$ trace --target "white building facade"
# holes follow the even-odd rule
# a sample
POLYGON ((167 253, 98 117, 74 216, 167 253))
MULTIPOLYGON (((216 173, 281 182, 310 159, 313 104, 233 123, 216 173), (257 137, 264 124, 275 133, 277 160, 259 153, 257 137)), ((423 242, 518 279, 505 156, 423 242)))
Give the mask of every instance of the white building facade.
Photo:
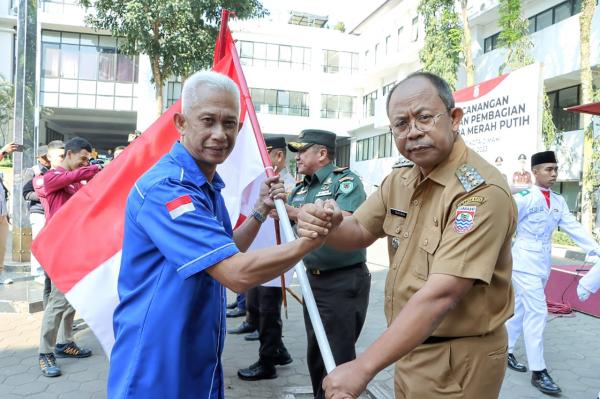
MULTIPOLYGON (((251 21, 232 21, 231 26, 264 135, 283 135, 290 138, 307 128, 331 130, 338 135, 337 163, 348 165, 360 175, 368 192, 374 191, 399 156, 389 132, 385 103, 387 94, 394 83, 420 68, 418 53, 423 46, 424 32, 417 10, 419 0, 389 0, 379 2, 379 6, 356 26, 344 33, 327 27, 327 17, 294 12, 251 21)), ((40 0, 38 18, 38 105, 52 111, 39 121, 39 143, 79 135, 87 138, 101 151, 127 142, 127 134, 137 128, 143 131, 154 119, 154 96, 147 57, 129 57, 118 53, 118 39, 105 32, 99 34, 84 26, 84 9, 77 6, 75 0, 40 0)), ((579 115, 562 111, 566 107, 579 104, 581 100, 579 42, 580 0, 523 0, 522 13, 530 22, 530 37, 534 44, 530 53, 543 67, 544 84, 552 105, 555 123, 560 130, 567 132, 565 140, 575 147, 579 145, 582 127, 579 115)), ((497 76, 506 51, 499 47, 499 0, 471 0, 468 5, 477 83, 497 76)), ((16 11, 14 7, 15 0, 0 0, 0 74, 11 80, 14 73, 16 11)), ((569 162, 571 174, 561 174, 561 188, 573 210, 577 205, 580 160, 575 157, 569 162)), ((591 65, 595 72, 600 64, 600 12, 596 11, 593 19, 591 39, 591 65)), ((164 87, 165 108, 180 98, 181 83, 172 78, 164 87)), ((464 72, 460 72, 458 88, 465 86, 464 72)))

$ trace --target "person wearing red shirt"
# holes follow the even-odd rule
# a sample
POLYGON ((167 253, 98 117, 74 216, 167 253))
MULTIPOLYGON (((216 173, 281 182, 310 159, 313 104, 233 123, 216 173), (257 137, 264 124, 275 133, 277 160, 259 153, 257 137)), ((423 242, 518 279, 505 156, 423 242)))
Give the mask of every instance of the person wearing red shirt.
MULTIPOLYGON (((88 165, 92 149, 91 144, 83 138, 75 137, 65 143, 64 157, 60 165, 34 180, 34 187, 44 207, 47 223, 54 215, 84 184, 101 170, 101 165, 88 165)), ((47 377, 55 377, 61 375, 61 371, 56 362, 55 357, 83 358, 91 356, 91 350, 79 347, 73 340, 72 328, 75 311, 61 292, 52 284, 50 293, 42 322, 39 355, 39 364, 42 374, 47 377), (62 319, 64 333, 63 342, 57 342, 58 331, 62 319)))

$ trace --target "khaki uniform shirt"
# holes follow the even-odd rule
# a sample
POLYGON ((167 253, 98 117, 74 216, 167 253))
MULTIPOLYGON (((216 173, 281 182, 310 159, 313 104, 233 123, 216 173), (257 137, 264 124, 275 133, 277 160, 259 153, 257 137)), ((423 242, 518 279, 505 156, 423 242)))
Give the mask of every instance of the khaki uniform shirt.
MULTIPOLYGON (((299 207, 306 203, 313 203, 318 199, 324 200, 333 199, 343 211, 353 212, 364 202, 366 195, 359 177, 347 168, 337 168, 331 163, 319 169, 313 176, 307 176, 292 190, 287 202, 294 207, 299 207)), ((310 270, 331 270, 353 265, 366 261, 366 250, 362 249, 351 251, 341 251, 325 245, 307 254, 303 260, 306 267, 310 270)))
POLYGON ((385 312, 389 325, 413 295, 425 284, 429 276, 434 273, 451 275, 476 280, 474 285, 454 309, 450 310, 432 335, 442 337, 456 337, 482 335, 493 331, 502 325, 513 313, 514 301, 511 283, 511 240, 516 224, 516 208, 507 183, 496 169, 464 144, 459 136, 449 157, 432 171, 427 177, 423 178, 418 167, 399 167, 386 177, 381 186, 354 214, 359 223, 377 237, 387 236, 390 265, 385 288, 385 312))

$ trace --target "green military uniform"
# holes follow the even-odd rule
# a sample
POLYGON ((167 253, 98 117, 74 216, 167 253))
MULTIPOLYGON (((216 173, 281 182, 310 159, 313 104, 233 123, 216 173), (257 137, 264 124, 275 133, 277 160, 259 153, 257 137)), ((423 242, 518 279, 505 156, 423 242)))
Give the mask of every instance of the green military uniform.
MULTIPOLYGON (((306 176, 292 191, 288 199, 289 204, 295 207, 299 207, 306 203, 313 203, 318 199, 324 200, 333 199, 343 211, 353 212, 365 201, 366 197, 364 189, 359 177, 347 168, 337 168, 331 163, 318 170, 313 176, 306 176)), ((354 251, 339 251, 328 246, 324 246, 308 254, 304 259, 304 264, 310 271, 335 269, 366 261, 366 250, 362 249, 354 251)))
MULTIPOLYGON (((303 260, 308 272, 308 277, 332 352, 336 364, 341 364, 352 360, 356 357, 355 344, 360 334, 367 312, 370 287, 370 274, 365 264, 366 256, 365 249, 353 251, 339 251, 327 245, 304 256, 303 260)), ((324 200, 333 199, 343 211, 353 212, 365 201, 366 195, 360 178, 347 168, 337 168, 331 163, 322 167, 311 176, 307 176, 293 189, 288 198, 290 206, 299 207, 306 203, 313 203, 318 199, 324 200)), ((321 386, 326 373, 312 325, 305 307, 304 315, 307 332, 307 361, 314 393, 317 399, 325 398, 321 386)), ((331 152, 335 146, 335 133, 317 130, 305 130, 299 136, 298 142, 287 143, 291 152, 302 152, 315 144, 325 146, 331 152)))

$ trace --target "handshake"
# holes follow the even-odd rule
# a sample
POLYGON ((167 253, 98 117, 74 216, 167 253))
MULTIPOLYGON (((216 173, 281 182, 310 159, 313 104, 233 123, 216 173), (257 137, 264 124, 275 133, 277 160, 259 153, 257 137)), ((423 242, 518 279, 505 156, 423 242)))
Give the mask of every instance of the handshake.
POLYGON ((325 201, 316 199, 315 203, 306 204, 301 207, 297 217, 297 233, 299 237, 309 238, 313 238, 325 237, 340 225, 344 217, 342 211, 334 200, 329 199, 325 201))

